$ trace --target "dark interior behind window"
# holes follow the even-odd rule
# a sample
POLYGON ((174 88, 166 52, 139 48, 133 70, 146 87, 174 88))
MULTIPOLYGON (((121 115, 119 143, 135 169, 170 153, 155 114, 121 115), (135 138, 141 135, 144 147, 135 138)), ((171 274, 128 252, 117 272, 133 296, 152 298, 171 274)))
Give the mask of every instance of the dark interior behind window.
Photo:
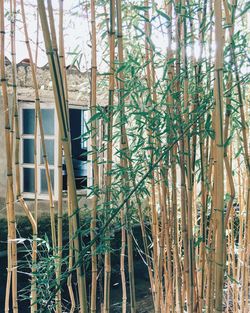
MULTIPOLYGON (((83 142, 82 136, 84 132, 84 125, 85 121, 84 114, 84 110, 78 109, 69 109, 70 128, 71 134, 71 138, 72 158, 74 170, 76 185, 76 189, 82 189, 86 188, 87 184, 87 150, 86 146, 83 142)), ((63 190, 67 190, 67 174, 65 160, 63 163, 63 190)))

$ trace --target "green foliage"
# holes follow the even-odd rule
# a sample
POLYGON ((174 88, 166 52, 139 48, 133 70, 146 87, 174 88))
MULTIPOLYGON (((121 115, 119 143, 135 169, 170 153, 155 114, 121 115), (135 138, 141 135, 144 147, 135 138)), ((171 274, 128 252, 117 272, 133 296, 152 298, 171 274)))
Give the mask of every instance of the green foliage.
MULTIPOLYGON (((126 228, 138 222, 138 203, 143 204, 143 219, 150 223, 152 218, 147 201, 151 194, 152 180, 157 185, 163 181, 170 195, 173 190, 165 172, 171 168, 171 153, 175 147, 177 152, 175 159, 179 171, 182 157, 189 160, 195 150, 191 166, 191 178, 200 184, 203 178, 207 189, 211 191, 211 183, 207 177, 208 168, 203 168, 199 145, 205 145, 207 164, 211 159, 210 143, 215 139, 215 131, 212 121, 214 105, 214 43, 210 35, 214 28, 214 11, 208 12, 207 1, 188 1, 188 6, 182 7, 181 2, 173 2, 174 21, 167 13, 164 5, 156 4, 145 6, 143 1, 123 1, 123 28, 124 62, 118 62, 117 48, 114 69, 116 81, 114 93, 114 104, 107 99, 109 78, 111 74, 106 68, 98 73, 98 90, 103 93, 103 103, 97 103, 96 112, 86 124, 86 132, 83 136, 84 141, 90 140, 97 130, 92 129, 92 122, 97 122, 100 132, 97 136, 99 141, 98 146, 94 148, 98 156, 98 164, 103 180, 98 186, 93 185, 89 187, 89 197, 96 195, 98 199, 96 236, 94 241, 89 241, 90 217, 85 215, 77 231, 69 241, 79 234, 85 246, 79 259, 75 261, 72 272, 63 271, 62 286, 70 274, 83 263, 90 267, 90 247, 97 243, 96 253, 99 257, 108 251, 113 252, 115 248, 107 244, 114 239, 116 232, 121 229, 119 214, 124 209, 126 228), (107 170, 107 145, 112 139, 113 157, 111 170, 107 170), (128 147, 121 147, 122 129, 126 127, 128 147), (183 34, 178 43, 176 29, 181 24, 183 34), (185 139, 188 146, 182 154, 181 146, 185 139), (168 41, 172 35, 174 43, 171 47, 168 41), (111 176, 111 186, 107 186, 107 180, 111 176), (111 196, 106 202, 105 197, 108 192, 111 196), (122 165, 121 160, 126 160, 127 166, 122 165), (112 132, 109 130, 112 118, 112 132), (170 25, 173 32, 169 35, 170 25), (120 82, 125 85, 118 88, 120 82), (147 31, 144 23, 149 27, 147 31)), ((224 91, 224 99, 227 103, 226 112, 230 117, 229 133, 223 145, 226 149, 238 136, 242 142, 240 112, 241 103, 237 87, 240 83, 244 88, 249 81, 249 76, 245 72, 245 63, 248 58, 247 40, 248 36, 244 28, 236 27, 231 43, 227 41, 224 51, 223 83, 224 91), (233 81, 232 87, 226 87, 231 73, 233 81), (235 74, 236 68, 236 58, 240 81, 235 74)), ((41 307, 49 303, 49 310, 53 309, 54 303, 51 293, 60 288, 55 281, 55 256, 51 247, 49 231, 38 238, 39 256, 36 274, 41 307)), ((97 11, 98 33, 101 42, 100 47, 103 57, 103 63, 109 66, 109 30, 106 25, 108 16, 103 11, 104 6, 109 9, 109 1, 97 1, 97 11)), ((199 248, 205 239, 200 235, 201 207, 197 212, 196 238, 193 243, 195 248, 199 248)), ((238 7, 233 17, 237 23, 243 24, 249 3, 238 7)), ((73 64, 80 65, 84 53, 77 46, 71 53, 74 57, 73 64)), ((207 227, 210 222, 212 207, 211 195, 207 194, 206 209, 207 227)), ((68 264, 67 254, 69 242, 66 242, 62 264, 66 268, 68 264)), ((241 158, 243 150, 242 145, 234 153, 234 158, 241 158)), ((64 222, 64 236, 68 238, 68 224, 64 222)), ((173 215, 171 199, 168 204, 169 216, 173 215)), ((187 161, 184 161, 184 170, 186 177, 188 172, 187 161)), ((223 22, 225 31, 232 26, 223 22)), ((180 207, 175 214, 180 219, 180 207)), ((26 225, 21 230, 26 234, 26 225)), ((28 225, 27 234, 32 232, 28 225)), ((42 226, 49 227, 48 221, 42 226)), ((225 204, 230 199, 226 195, 225 204)), ((93 151, 89 151, 88 156, 92 155, 93 151)), ((200 200, 200 190, 197 195, 200 200)), ((116 33, 116 45, 118 40, 116 33)))

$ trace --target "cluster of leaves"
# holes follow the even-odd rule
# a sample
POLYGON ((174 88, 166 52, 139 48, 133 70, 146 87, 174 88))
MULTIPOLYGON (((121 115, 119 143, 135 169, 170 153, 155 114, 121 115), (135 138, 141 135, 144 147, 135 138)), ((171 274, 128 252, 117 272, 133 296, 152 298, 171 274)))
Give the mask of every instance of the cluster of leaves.
MULTIPOLYGON (((119 209, 125 208, 127 226, 138 222, 137 204, 138 198, 143 207, 145 221, 151 220, 149 209, 150 185, 153 179, 158 183, 159 179, 165 179, 165 171, 171 167, 169 153, 166 149, 185 132, 190 143, 197 135, 197 146, 191 147, 195 150, 195 160, 193 160, 193 173, 198 184, 201 179, 201 158, 199 150, 199 143, 215 138, 212 122, 212 107, 214 103, 214 53, 215 48, 211 32, 213 25, 213 11, 207 13, 204 9, 207 4, 206 1, 190 1, 187 7, 179 7, 173 2, 173 18, 168 15, 163 5, 155 3, 147 7, 140 1, 123 1, 123 23, 124 63, 115 62, 115 72, 116 82, 119 82, 119 72, 124 74, 124 88, 121 99, 119 87, 115 88, 115 101, 111 108, 107 108, 108 103, 97 103, 97 113, 86 123, 86 132, 82 138, 89 141, 92 134, 91 123, 95 120, 103 127, 102 140, 97 148, 98 162, 102 175, 113 177, 110 188, 111 196, 109 203, 105 202, 105 195, 107 188, 104 181, 101 186, 89 186, 89 196, 98 195, 98 213, 96 233, 98 237, 97 254, 103 254, 107 248, 106 242, 114 238, 114 232, 121 228, 119 209), (113 119, 113 158, 111 171, 106 172, 106 157, 108 138, 107 132, 111 114, 113 119), (129 149, 124 150, 120 148, 121 129, 125 124, 129 149), (177 42, 177 17, 185 24, 183 41, 177 42), (114 216, 109 234, 105 235, 102 231, 109 216, 114 216), (173 44, 169 46, 167 34, 171 24, 173 32, 173 44), (130 199, 120 208, 121 196, 131 195, 130 199), (128 165, 125 169, 119 161, 126 157, 128 165), (151 25, 149 36, 144 27, 145 22, 151 25), (146 57, 145 42, 150 53, 148 60, 146 57), (184 91, 188 96, 187 107, 184 101, 184 91), (185 83, 188 79, 188 90, 185 90, 185 83), (158 175, 152 175, 152 168, 158 175), (146 16, 145 12, 149 12, 150 19, 146 16), (150 67, 151 77, 147 75, 150 67), (184 50, 187 58, 183 59, 184 50), (180 64, 180 71, 175 70, 180 64), (198 54, 193 53, 196 47, 198 54), (170 96, 173 102, 167 101, 170 96), (156 163, 160 158, 162 163, 156 163), (170 70, 174 75, 169 76, 170 70), (127 181, 124 185, 125 174, 127 181), (199 18, 204 13, 203 19, 199 18), (171 57, 167 56, 170 51, 171 57)), ((224 52, 224 98, 231 98, 226 110, 230 110, 232 122, 229 135, 225 142, 225 147, 234 140, 241 126, 239 115, 239 103, 233 64, 231 52, 232 45, 237 57, 241 83, 244 87, 249 81, 249 76, 244 71, 244 63, 248 53, 246 44, 247 36, 244 26, 244 9, 240 3, 236 16, 239 25, 234 34, 232 43, 227 43, 224 52), (234 86, 227 91, 227 78, 233 72, 234 86)), ((40 258, 38 276, 42 287, 39 299, 50 299, 49 291, 55 287, 53 255, 40 258)), ((102 11, 104 6, 108 7, 107 1, 97 1, 99 35, 102 42, 103 62, 109 65, 109 45, 106 13, 102 11)), ((109 73, 99 71, 98 89, 107 91, 109 73)), ((90 227, 90 220, 79 228, 81 235, 86 235, 86 230, 90 227)), ((209 224, 211 209, 211 198, 208 201, 207 220, 209 224)), ((84 259, 89 265, 90 257, 87 243, 84 247, 87 252, 84 259)), ((199 247, 201 240, 198 227, 195 245, 199 247)), ((197 216, 199 226, 201 208, 199 199, 197 216)), ((177 164, 180 165, 180 148, 178 144, 177 164)), ((185 155, 191 155, 191 151, 185 151, 185 155)), ((207 155, 211 152, 207 146, 207 155)), ((242 147, 240 149, 236 155, 240 155, 242 147)), ((166 178, 165 183, 171 189, 166 178)), ((67 278, 67 270, 63 275, 67 278)))

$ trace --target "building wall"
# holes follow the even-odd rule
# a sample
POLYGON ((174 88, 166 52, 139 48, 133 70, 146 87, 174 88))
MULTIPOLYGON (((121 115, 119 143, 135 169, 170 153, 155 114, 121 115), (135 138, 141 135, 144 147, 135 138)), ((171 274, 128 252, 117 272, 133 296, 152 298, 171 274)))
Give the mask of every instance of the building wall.
MULTIPOLYGON (((5 141, 5 122, 4 113, 3 100, 0 94, 0 218, 6 217, 6 198, 5 200, 6 193, 7 183, 6 185, 7 177, 7 164, 6 160, 5 141)), ((49 213, 49 201, 43 200, 39 200, 38 209, 38 215, 49 213)), ((87 200, 86 195, 82 195, 79 202, 79 206, 83 209, 86 204, 89 208, 93 205, 91 199, 87 200)), ((24 215, 23 209, 16 201, 15 206, 17 215, 24 215)), ((30 210, 33 212, 34 210, 34 201, 30 200, 26 200, 30 210)), ((65 214, 67 211, 67 198, 65 195, 63 202, 63 207, 65 214)), ((9 105, 10 105, 13 98, 10 94, 8 97, 9 105)), ((55 201, 55 213, 57 210, 57 204, 55 201)), ((14 184, 15 180, 14 178, 14 184)), ((14 185, 15 190, 15 184, 14 185)))
MULTIPOLYGON (((90 77, 88 72, 82 73, 74 67, 67 67, 67 73, 68 85, 69 103, 73 105, 84 107, 89 107, 90 95, 90 77)), ((18 101, 30 102, 35 100, 35 95, 33 85, 30 65, 29 60, 25 60, 17 65, 17 95, 18 101)), ((6 159, 4 135, 4 113, 3 104, 1 96, 1 84, 0 86, 0 217, 6 216, 5 199, 7 185, 6 184, 6 159)), ((54 103, 54 98, 50 74, 48 66, 37 68, 37 77, 41 103, 54 103)), ((98 81, 102 87, 98 87, 97 98, 97 104, 105 107, 108 103, 108 88, 104 87, 108 84, 108 79, 103 76, 99 76, 98 81)), ((8 82, 9 103, 11 103, 12 95, 12 66, 9 60, 6 59, 6 75, 8 82)), ((49 213, 49 202, 44 200, 39 202, 39 213, 49 213)), ((93 205, 91 199, 86 199, 86 195, 80 198, 79 205, 82 209, 86 204, 89 208, 93 205)), ((16 203, 15 205, 17 214, 24 214, 22 208, 16 203)), ((26 201, 32 212, 34 205, 34 201, 26 201)), ((66 213, 67 208, 67 198, 65 198, 62 204, 66 213)))
MULTIPOLYGON (((71 104, 87 107, 89 106, 89 74, 80 72, 75 68, 69 68, 67 71, 68 82, 69 100, 71 104)), ((1 83, 0 85, 0 218, 6 216, 6 190, 7 186, 6 181, 7 174, 6 163, 5 140, 4 135, 4 112, 3 103, 1 95, 1 83)), ((17 95, 18 101, 26 101, 30 102, 35 100, 35 93, 34 91, 31 70, 29 63, 25 60, 17 65, 17 95)), ((37 76, 41 102, 48 103, 54 103, 54 97, 48 65, 41 68, 37 68, 37 76)), ((12 65, 6 58, 6 76, 8 81, 9 105, 14 97, 11 96, 12 92, 12 65)), ((39 214, 45 213, 49 213, 49 201, 44 200, 39 202, 39 214)), ((83 196, 79 204, 82 208, 86 203, 90 206, 90 202, 86 200, 86 196, 83 196)), ((23 209, 15 202, 16 212, 18 214, 24 214, 23 209)), ((34 208, 34 201, 30 200, 25 200, 32 212, 34 208)), ((67 197, 64 198, 63 205, 65 212, 67 211, 67 197)), ((55 208, 57 211, 56 204, 55 202, 55 208)))
MULTIPOLYGON (((84 107, 89 107, 90 97, 90 80, 89 73, 81 73, 75 68, 68 68, 67 72, 69 99, 69 104, 84 107)), ((4 112, 0 85, 0 218, 6 217, 6 209, 5 200, 7 183, 6 182, 7 177, 6 168, 6 159, 4 133, 4 112)), ((17 65, 17 95, 18 101, 29 102, 34 101, 35 97, 32 80, 30 66, 27 59, 17 65)), ((40 90, 40 97, 41 103, 54 103, 54 98, 48 65, 41 68, 37 68, 37 77, 40 90)), ((98 76, 97 105, 104 106, 108 105, 108 90, 107 86, 108 82, 108 77, 98 76)), ((11 63, 7 60, 6 65, 6 74, 9 86, 8 90, 9 96, 9 103, 11 103, 12 97, 12 85, 11 63)), ((87 199, 86 194, 79 197, 79 207, 83 210, 92 208, 92 199, 88 198, 87 199)), ((49 201, 41 200, 38 205, 38 214, 49 213, 49 201)), ((15 205, 17 215, 24 214, 23 210, 20 205, 16 202, 15 205)), ((26 201, 32 213, 34 210, 34 201, 30 200, 26 200, 26 201)), ((67 213, 67 198, 65 194, 63 204, 64 212, 67 213)), ((57 204, 55 201, 55 213, 57 210, 57 204)), ((146 207, 149 200, 145 199, 146 207)))

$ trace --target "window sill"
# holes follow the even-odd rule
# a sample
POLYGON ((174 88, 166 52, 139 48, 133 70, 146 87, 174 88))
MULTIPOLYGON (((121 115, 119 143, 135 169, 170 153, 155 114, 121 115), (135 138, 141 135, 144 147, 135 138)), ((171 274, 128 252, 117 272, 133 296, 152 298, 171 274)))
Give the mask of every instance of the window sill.
MULTIPOLYGON (((23 191, 22 196, 23 198, 29 200, 35 200, 35 195, 34 193, 24 192, 23 191)), ((42 200, 49 201, 49 196, 45 194, 39 194, 38 196, 38 200, 42 200)), ((87 196, 88 192, 86 189, 84 190, 77 190, 77 196, 87 196)), ((67 198, 67 191, 63 191, 63 197, 64 199, 67 198)), ((58 199, 54 197, 54 201, 57 201, 58 199)))
MULTIPOLYGON (((83 190, 77 190, 76 192, 78 197, 79 196, 87 196, 88 192, 86 189, 81 189, 83 190)), ((67 198, 68 192, 67 191, 63 191, 63 197, 66 198, 67 198)))

